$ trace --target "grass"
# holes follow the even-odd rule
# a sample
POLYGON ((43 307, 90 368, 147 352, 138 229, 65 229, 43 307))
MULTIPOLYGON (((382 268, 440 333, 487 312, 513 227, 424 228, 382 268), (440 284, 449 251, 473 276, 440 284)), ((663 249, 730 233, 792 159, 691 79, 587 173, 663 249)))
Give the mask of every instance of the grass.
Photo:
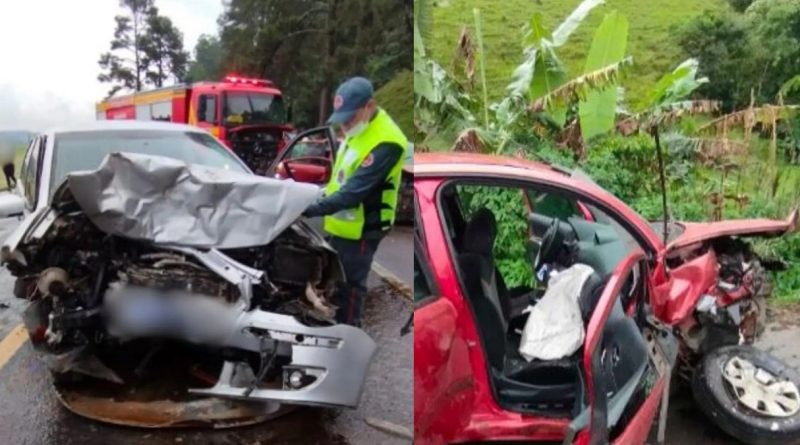
MULTIPOLYGON (((625 15, 630 23, 627 53, 633 56, 634 64, 623 83, 626 89, 626 102, 634 108, 645 100, 648 92, 661 76, 683 60, 674 38, 676 28, 706 10, 720 10, 728 7, 724 0, 607 0, 605 5, 595 8, 572 36, 567 44, 559 49, 559 55, 565 63, 572 77, 582 72, 594 32, 605 14, 616 9, 625 15)), ((551 31, 579 4, 581 0, 507 0, 500 2, 493 0, 449 0, 449 6, 435 8, 432 41, 428 42, 434 57, 445 66, 451 66, 460 31, 465 24, 474 35, 473 7, 480 8, 483 19, 484 46, 487 53, 486 70, 490 101, 502 97, 513 70, 522 60, 523 27, 535 12, 541 12, 547 26, 551 31)))
POLYGON ((390 81, 382 87, 376 93, 376 100, 380 106, 384 108, 400 127, 408 138, 412 138, 413 132, 413 75, 411 71, 404 71, 399 73, 390 81))

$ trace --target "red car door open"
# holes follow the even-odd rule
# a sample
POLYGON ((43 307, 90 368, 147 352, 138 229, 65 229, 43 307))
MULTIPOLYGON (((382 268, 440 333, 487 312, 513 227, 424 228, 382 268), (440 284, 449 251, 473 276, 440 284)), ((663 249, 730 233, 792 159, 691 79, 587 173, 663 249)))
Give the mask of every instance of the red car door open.
POLYGON ((589 407, 576 417, 570 425, 565 443, 582 445, 611 443, 629 445, 645 443, 662 397, 668 375, 667 358, 657 338, 668 334, 642 320, 643 314, 639 309, 648 291, 644 271, 644 253, 637 249, 618 264, 604 286, 587 326, 582 360, 585 373, 589 407))

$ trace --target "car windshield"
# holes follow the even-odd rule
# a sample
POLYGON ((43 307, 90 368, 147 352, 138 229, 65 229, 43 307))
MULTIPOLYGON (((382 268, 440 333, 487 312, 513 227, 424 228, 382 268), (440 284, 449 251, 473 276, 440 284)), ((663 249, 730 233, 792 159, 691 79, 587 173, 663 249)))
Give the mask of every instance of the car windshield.
POLYGON ((266 124, 284 124, 286 117, 282 97, 264 93, 240 92, 230 92, 226 94, 223 112, 223 121, 229 125, 266 124))
POLYGON ((105 130, 101 131, 56 133, 55 138, 53 168, 51 179, 51 191, 61 184, 71 172, 97 169, 107 154, 118 152, 124 152, 166 156, 190 163, 242 172, 248 172, 245 166, 223 146, 207 133, 155 130, 105 130))

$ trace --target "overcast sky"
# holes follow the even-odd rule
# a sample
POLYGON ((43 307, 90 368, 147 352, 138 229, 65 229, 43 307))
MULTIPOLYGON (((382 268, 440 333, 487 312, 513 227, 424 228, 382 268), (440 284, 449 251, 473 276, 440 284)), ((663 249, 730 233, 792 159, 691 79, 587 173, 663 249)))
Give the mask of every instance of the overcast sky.
MULTIPOLYGON (((115 24, 114 16, 123 12, 117 0, 25 0, 5 3, 0 18, 0 130, 19 129, 39 131, 69 123, 95 119, 94 104, 105 96, 111 85, 97 82, 99 55, 108 50, 115 24)), ((222 11, 222 0, 154 0, 162 15, 167 15, 183 33, 185 49, 191 52, 200 33, 214 34, 217 30, 216 19, 222 11)))

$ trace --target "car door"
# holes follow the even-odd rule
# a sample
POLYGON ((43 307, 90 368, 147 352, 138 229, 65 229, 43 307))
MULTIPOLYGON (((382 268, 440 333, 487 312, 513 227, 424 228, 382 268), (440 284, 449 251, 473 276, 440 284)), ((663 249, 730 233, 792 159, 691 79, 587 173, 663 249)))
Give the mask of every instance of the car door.
POLYGON ((664 351, 673 350, 674 340, 668 332, 651 323, 640 309, 648 290, 646 283, 636 282, 628 284, 632 278, 637 280, 645 274, 633 272, 636 267, 645 267, 644 253, 637 249, 617 265, 601 292, 587 326, 582 359, 586 381, 587 397, 587 406, 573 421, 570 425, 565 443, 586 444, 598 444, 613 443, 629 445, 643 444, 647 437, 660 402, 663 396, 670 362, 675 356, 664 351), (636 311, 624 311, 629 286, 635 286, 642 292, 637 294, 636 311))
POLYGON ((469 423, 474 396, 474 378, 469 358, 467 343, 461 334, 456 308, 450 300, 441 296, 429 266, 426 252, 419 236, 415 236, 414 271, 414 436, 417 445, 443 445, 455 440, 469 423))
POLYGON ((298 182, 302 182, 323 185, 329 181, 335 156, 336 146, 336 139, 330 126, 315 128, 302 132, 295 137, 275 159, 267 172, 267 176, 272 176, 281 179, 292 179, 298 182))

